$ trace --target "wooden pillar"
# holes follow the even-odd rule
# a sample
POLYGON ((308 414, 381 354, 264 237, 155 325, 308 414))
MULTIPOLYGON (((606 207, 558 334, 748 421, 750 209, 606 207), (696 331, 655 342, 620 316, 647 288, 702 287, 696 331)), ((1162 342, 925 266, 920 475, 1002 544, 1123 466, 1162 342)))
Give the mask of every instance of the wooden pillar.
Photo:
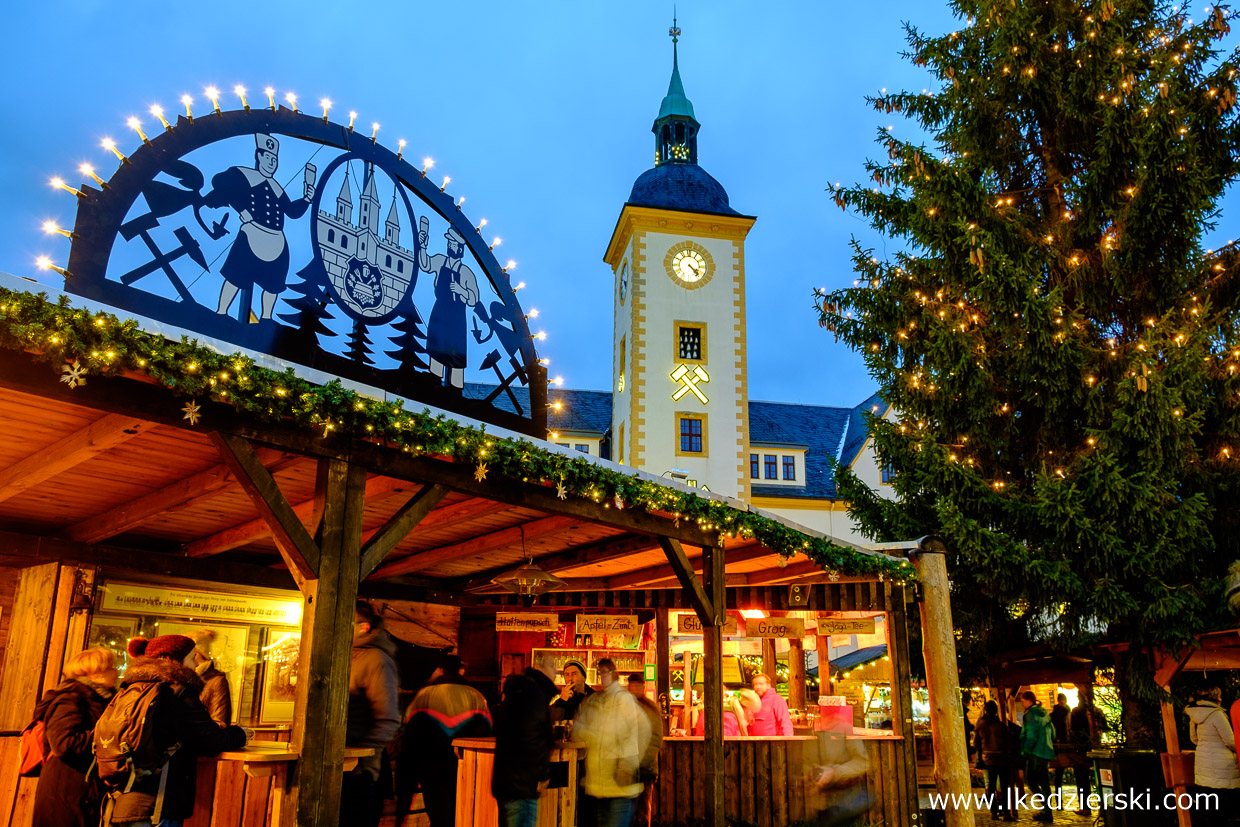
POLYGON ((806 679, 804 649, 803 639, 798 638, 789 640, 789 706, 795 709, 804 710, 806 706, 806 679))
POLYGON ((724 551, 722 547, 706 546, 703 550, 703 581, 712 615, 709 624, 703 619, 704 660, 705 672, 704 688, 705 696, 705 821, 706 827, 724 827, 726 815, 725 794, 726 770, 723 737, 722 695, 723 691, 722 670, 722 628, 726 612, 724 551))
POLYGON ((896 793, 904 796, 910 823, 915 826, 921 824, 919 794, 917 783, 916 750, 912 714, 911 678, 908 639, 907 603, 911 596, 911 590, 903 584, 895 585, 885 583, 888 610, 887 621, 888 645, 892 660, 892 684, 891 691, 893 732, 903 738, 896 769, 896 793))
MULTIPOLYGON (((1174 707, 1170 701, 1163 699, 1161 703, 1161 711, 1168 756, 1164 760, 1164 766, 1170 764, 1174 780, 1181 781, 1179 770, 1181 758, 1181 753, 1174 707)), ((1191 827, 1191 819, 1190 812, 1187 808, 1177 807, 1177 827, 1191 827)), ((1188 791, 1184 783, 1175 783, 1172 788, 1177 796, 1188 791)), ((1164 692, 1169 692, 1169 686, 1163 686, 1164 692)), ((1091 714, 1091 732, 1093 727, 1091 714)))
POLYGON ((664 735, 669 734, 670 704, 670 626, 668 609, 664 606, 664 592, 660 591, 656 609, 656 697, 660 712, 664 735))
POLYGON ((770 678, 770 682, 773 687, 777 684, 777 664, 775 640, 771 638, 762 639, 762 668, 764 673, 770 678))
MULTIPOLYGON (((830 663, 829 654, 829 644, 830 636, 822 633, 821 628, 816 631, 815 637, 818 665, 819 696, 829 694, 830 663)), ((817 699, 807 699, 808 703, 813 704, 817 699)))
MULTIPOLYGON (((937 792, 963 798, 969 795, 971 783, 962 717, 961 701, 950 600, 950 587, 945 556, 946 546, 939 537, 922 537, 913 558, 916 572, 923 590, 921 609, 922 640, 931 716, 932 735, 935 759, 935 780, 937 792)), ((975 824, 973 812, 966 808, 947 808, 946 823, 949 827, 971 827, 975 824)))

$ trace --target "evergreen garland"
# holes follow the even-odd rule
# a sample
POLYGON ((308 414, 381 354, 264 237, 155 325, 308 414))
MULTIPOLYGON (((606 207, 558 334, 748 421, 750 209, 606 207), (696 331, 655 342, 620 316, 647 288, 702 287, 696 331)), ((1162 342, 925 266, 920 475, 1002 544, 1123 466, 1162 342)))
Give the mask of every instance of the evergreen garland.
POLYGON ((694 522, 704 529, 732 537, 751 538, 786 557, 802 552, 825 569, 851 576, 874 576, 910 581, 914 574, 909 562, 882 555, 866 554, 796 531, 775 520, 598 465, 580 456, 569 457, 522 439, 501 438, 442 416, 404 410, 401 403, 370 399, 334 381, 318 386, 296 376, 291 368, 281 373, 258 365, 247 355, 218 353, 185 336, 178 342, 141 330, 136 321, 72 306, 67 295, 53 303, 45 296, 0 288, 0 347, 28 354, 57 372, 76 362, 87 376, 143 374, 183 398, 176 405, 188 399, 207 398, 227 404, 259 421, 289 423, 322 435, 346 436, 378 442, 419 455, 486 467, 488 479, 500 477, 530 485, 563 486, 567 496, 589 498, 605 507, 639 508, 694 522))

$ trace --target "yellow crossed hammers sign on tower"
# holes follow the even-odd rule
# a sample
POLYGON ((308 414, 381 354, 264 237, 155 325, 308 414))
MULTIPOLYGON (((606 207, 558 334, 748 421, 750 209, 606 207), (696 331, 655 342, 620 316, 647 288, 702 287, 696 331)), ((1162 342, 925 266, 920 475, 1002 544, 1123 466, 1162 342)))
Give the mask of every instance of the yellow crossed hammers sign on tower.
POLYGON ((694 394, 703 404, 708 403, 708 399, 698 386, 699 382, 704 383, 709 381, 709 376, 702 366, 698 365, 691 370, 683 364, 677 367, 671 374, 672 381, 682 383, 672 396, 673 401, 678 401, 688 393, 694 394))

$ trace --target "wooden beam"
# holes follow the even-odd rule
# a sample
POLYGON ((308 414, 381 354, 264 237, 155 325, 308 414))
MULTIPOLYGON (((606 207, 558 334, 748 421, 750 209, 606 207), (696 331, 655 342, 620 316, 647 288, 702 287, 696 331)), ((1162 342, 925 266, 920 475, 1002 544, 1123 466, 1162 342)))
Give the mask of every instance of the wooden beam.
POLYGON ((715 608, 712 604, 686 555, 680 541, 669 537, 659 537, 659 541, 680 583, 685 590, 695 612, 704 626, 714 623, 715 608))
POLYGON ((297 580, 318 578, 320 550, 266 468, 258 459, 248 441, 238 437, 212 432, 211 439, 248 497, 270 529, 282 557, 297 580))
MULTIPOLYGON (((613 588, 630 588, 678 577, 676 570, 669 563, 645 568, 608 578, 613 588)), ((752 544, 726 551, 725 555, 728 563, 740 563, 773 555, 777 553, 758 545, 752 544)), ((699 555, 689 560, 690 565, 695 571, 701 568, 703 557, 699 555)))
MULTIPOLYGON (((92 544, 125 532, 157 516, 192 506, 228 488, 233 482, 232 473, 226 464, 220 464, 162 487, 145 496, 124 503, 69 526, 62 534, 69 539, 83 543, 92 544)), ((255 453, 272 475, 302 459, 269 449, 261 449, 255 453)))
POLYGON ((358 579, 364 579, 372 573, 394 547, 410 533, 418 524, 424 520, 448 493, 446 488, 436 485, 423 486, 378 531, 371 535, 361 550, 360 574, 358 579))
MULTIPOLYGON (((783 568, 777 568, 749 573, 749 585, 761 585, 777 583, 822 575, 829 576, 820 564, 813 561, 807 561, 788 565, 783 568)), ((841 576, 830 582, 870 582, 874 578, 859 578, 841 576)))
POLYGON ((528 541, 568 529, 578 522, 576 518, 565 516, 555 516, 540 519, 469 539, 462 542, 414 553, 391 562, 379 568, 373 575, 379 579, 424 570, 446 561, 478 555, 504 548, 521 545, 523 541, 528 541))
MULTIPOLYGON (((190 557, 205 557, 215 555, 244 545, 272 534, 269 524, 262 517, 248 521, 186 544, 182 553, 190 557)), ((413 484, 388 477, 370 477, 366 483, 366 497, 368 502, 375 502, 391 494, 409 490, 413 484)), ((300 521, 312 521, 316 506, 316 498, 310 498, 291 507, 300 521)))
POLYGON ((154 423, 119 414, 109 414, 0 471, 0 502, 14 497, 154 427, 154 423))
MULTIPOLYGON (((605 562, 630 555, 659 548, 657 541, 647 535, 628 534, 613 538, 581 544, 562 551, 534 558, 538 567, 552 574, 593 564, 605 562)), ((485 588, 491 585, 493 578, 512 570, 515 566, 508 564, 480 572, 454 584, 454 588, 466 591, 485 588)))
POLYGON ((725 574, 724 549, 716 546, 708 546, 703 549, 703 576, 704 586, 712 611, 710 618, 702 617, 703 631, 705 714, 704 734, 705 768, 705 822, 708 827, 724 827, 726 820, 725 782, 727 777, 723 733, 722 625, 724 621, 726 599, 724 578, 725 574))

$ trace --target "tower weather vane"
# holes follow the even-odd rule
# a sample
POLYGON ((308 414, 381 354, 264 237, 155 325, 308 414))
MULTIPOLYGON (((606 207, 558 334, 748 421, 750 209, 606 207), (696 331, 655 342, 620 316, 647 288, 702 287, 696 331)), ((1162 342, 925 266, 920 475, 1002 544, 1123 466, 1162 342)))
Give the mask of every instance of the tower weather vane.
POLYGON ((671 36, 674 44, 678 43, 678 39, 681 34, 681 30, 677 25, 677 18, 675 12, 674 13, 673 26, 669 30, 669 36, 671 36))

